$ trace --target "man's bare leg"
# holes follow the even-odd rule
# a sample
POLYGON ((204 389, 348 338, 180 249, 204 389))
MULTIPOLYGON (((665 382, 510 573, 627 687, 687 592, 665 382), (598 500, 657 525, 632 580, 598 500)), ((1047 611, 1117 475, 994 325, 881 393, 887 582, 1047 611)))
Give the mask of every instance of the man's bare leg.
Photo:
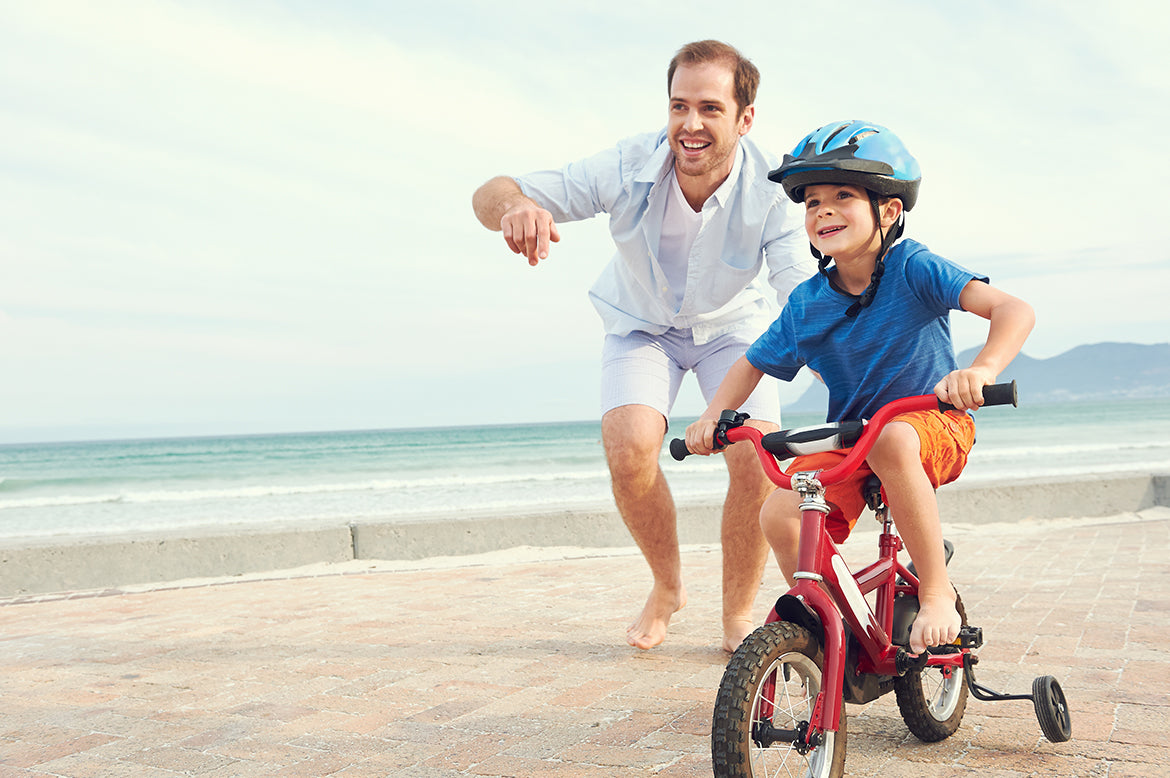
POLYGON ((892 516, 919 577, 919 612, 911 628, 910 649, 919 654, 927 647, 951 643, 957 638, 962 622, 956 608, 956 593, 950 582, 946 566, 941 526, 934 489, 921 465, 919 440, 916 430, 906 422, 891 422, 882 432, 866 462, 883 483, 892 516))
POLYGON ((641 614, 627 629, 627 643, 642 650, 652 648, 664 640, 671 616, 686 604, 686 593, 682 581, 675 506, 664 476, 659 466, 659 456, 666 427, 665 419, 657 410, 643 405, 628 405, 609 410, 602 419, 602 438, 611 475, 613 493, 620 514, 650 567, 654 583, 641 614))
MULTIPOLYGON (((766 476, 753 447, 747 442, 741 442, 727 449, 724 454, 729 471, 729 491, 724 505, 721 532, 723 573, 723 649, 732 653, 756 626, 752 613, 767 561, 768 545, 760 526, 760 511, 764 502, 776 487, 766 476)), ((765 422, 747 422, 766 432, 776 431, 776 425, 765 422)))
POLYGON ((794 492, 783 489, 776 489, 767 499, 761 510, 760 524, 767 542, 789 587, 795 584, 794 574, 798 564, 802 498, 794 492))

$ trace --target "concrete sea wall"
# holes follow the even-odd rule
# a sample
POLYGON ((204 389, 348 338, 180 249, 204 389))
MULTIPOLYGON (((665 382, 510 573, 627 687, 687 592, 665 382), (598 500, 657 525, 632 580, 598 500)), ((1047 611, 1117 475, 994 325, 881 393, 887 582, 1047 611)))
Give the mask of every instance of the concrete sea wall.
MULTIPOLYGON (((352 560, 412 560, 438 556, 458 556, 525 546, 629 547, 633 544, 616 511, 601 509, 481 517, 443 516, 411 522, 361 522, 347 525, 216 528, 179 534, 119 535, 0 541, 0 597, 98 589, 206 577, 223 577, 352 560)), ((1101 476, 948 485, 938 495, 945 530, 946 523, 973 524, 1059 518, 1107 516, 1170 504, 1170 474, 1113 474, 1101 476)), ((682 506, 679 510, 679 536, 682 544, 719 543, 719 504, 682 506)))

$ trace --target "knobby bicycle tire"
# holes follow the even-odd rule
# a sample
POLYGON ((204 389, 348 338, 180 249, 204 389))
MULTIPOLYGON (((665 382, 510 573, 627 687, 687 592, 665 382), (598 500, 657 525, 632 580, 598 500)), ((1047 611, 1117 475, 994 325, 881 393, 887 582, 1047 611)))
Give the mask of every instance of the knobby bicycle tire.
POLYGON ((846 716, 843 702, 838 731, 825 733, 823 744, 803 754, 783 739, 766 747, 752 737, 754 729, 762 720, 779 730, 792 730, 808 722, 817 696, 822 686, 822 653, 817 639, 806 629, 786 622, 775 622, 759 628, 746 638, 729 661, 717 695, 712 725, 712 759, 715 775, 725 778, 770 778, 774 776, 804 776, 808 778, 838 778, 843 774, 846 746, 846 716))

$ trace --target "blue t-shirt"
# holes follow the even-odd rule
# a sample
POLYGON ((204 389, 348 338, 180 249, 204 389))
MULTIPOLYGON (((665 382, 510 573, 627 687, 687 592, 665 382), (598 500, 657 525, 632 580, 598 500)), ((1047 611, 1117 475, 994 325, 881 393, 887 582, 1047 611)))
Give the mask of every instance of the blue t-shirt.
POLYGON ((805 364, 821 375, 829 390, 828 422, 869 418, 883 405, 895 399, 931 393, 937 381, 957 367, 950 332, 949 310, 960 309, 959 295, 970 280, 988 281, 933 253, 916 241, 902 240, 886 254, 884 274, 872 303, 852 319, 845 312, 857 299, 832 287, 825 275, 820 273, 796 287, 778 319, 748 350, 745 357, 756 369, 789 382, 805 364))

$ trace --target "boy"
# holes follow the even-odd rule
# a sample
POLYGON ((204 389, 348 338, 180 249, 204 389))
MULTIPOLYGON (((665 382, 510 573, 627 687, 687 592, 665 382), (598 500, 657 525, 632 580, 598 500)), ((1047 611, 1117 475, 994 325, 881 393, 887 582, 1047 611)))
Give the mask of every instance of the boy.
MULTIPOLYGON (((768 178, 781 184, 792 201, 805 205, 805 227, 821 272, 795 289, 781 315, 729 371, 707 410, 686 432, 687 446, 695 453, 710 454, 715 423, 722 409, 737 408, 765 373, 789 381, 805 364, 825 382, 830 392, 828 422, 867 418, 888 401, 931 392, 960 409, 975 409, 983 403, 982 391, 1015 356, 1035 323, 1032 307, 910 240, 895 244, 904 226, 904 213, 914 206, 921 178, 918 164, 895 135, 880 125, 854 121, 828 124, 803 139, 768 178), (950 337, 950 309, 966 310, 990 321, 987 342, 968 368, 958 370, 950 337)), ((903 414, 886 426, 866 461, 851 480, 827 489, 829 533, 838 544, 848 536, 864 505, 860 486, 872 471, 882 480, 887 503, 920 579, 920 610, 911 630, 910 648, 914 653, 956 640, 961 623, 945 564, 941 528, 933 489, 958 477, 974 440, 974 424, 963 410, 944 413, 928 411, 903 414)), ((796 567, 800 522, 799 495, 777 489, 761 508, 761 526, 788 581, 796 567)), ((831 468, 846 452, 829 452, 795 458, 788 473, 831 468)))

